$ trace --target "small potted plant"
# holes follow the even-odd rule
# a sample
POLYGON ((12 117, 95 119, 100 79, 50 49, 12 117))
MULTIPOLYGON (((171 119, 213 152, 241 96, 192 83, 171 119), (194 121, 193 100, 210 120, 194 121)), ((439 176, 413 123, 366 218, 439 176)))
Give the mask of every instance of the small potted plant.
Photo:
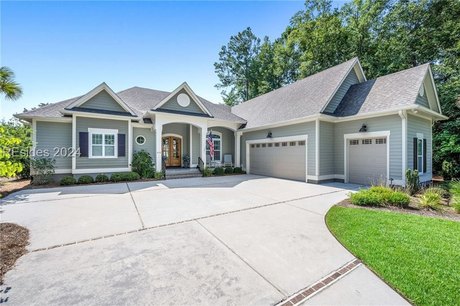
POLYGON ((186 153, 183 157, 183 167, 185 168, 189 168, 190 166, 190 156, 187 154, 186 153))

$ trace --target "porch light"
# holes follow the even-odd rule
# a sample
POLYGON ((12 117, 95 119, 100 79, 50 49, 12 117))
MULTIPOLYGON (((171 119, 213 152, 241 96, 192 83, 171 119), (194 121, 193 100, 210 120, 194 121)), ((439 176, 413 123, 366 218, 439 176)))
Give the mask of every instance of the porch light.
POLYGON ((366 124, 362 124, 361 128, 360 128, 359 132, 367 132, 367 125, 366 124))
POLYGON ((268 133, 266 137, 268 138, 272 138, 272 132, 271 131, 269 132, 268 133))

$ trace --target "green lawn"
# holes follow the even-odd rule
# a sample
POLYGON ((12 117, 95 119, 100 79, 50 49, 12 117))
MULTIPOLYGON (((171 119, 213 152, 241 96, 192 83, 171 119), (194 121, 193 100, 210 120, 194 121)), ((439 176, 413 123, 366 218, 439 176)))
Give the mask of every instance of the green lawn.
POLYGON ((329 228, 339 241, 345 245, 356 257, 360 259, 383 279, 395 288, 414 304, 419 305, 460 305, 460 222, 451 221, 414 215, 380 211, 335 206, 327 214, 326 221, 329 228))

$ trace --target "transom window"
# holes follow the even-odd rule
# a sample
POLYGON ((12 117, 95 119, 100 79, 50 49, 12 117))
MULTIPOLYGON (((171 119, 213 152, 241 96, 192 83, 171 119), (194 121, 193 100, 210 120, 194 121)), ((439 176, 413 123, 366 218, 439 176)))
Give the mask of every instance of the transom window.
POLYGON ((269 142, 268 147, 272 147, 273 145, 274 144, 270 143, 269 142))
POLYGON ((280 143, 275 143, 275 147, 279 147, 280 145, 280 143))
POLYGON ((359 140, 355 139, 354 140, 350 140, 350 145, 359 145, 359 140))
MULTIPOLYGON (((213 132, 211 136, 212 137, 212 141, 214 145, 214 153, 213 160, 217 161, 221 161, 222 159, 222 139, 221 134, 217 132, 213 132)), ((209 144, 210 143, 206 142, 206 152, 207 156, 210 156, 210 151, 209 144)))
POLYGON ((305 141, 299 141, 298 144, 300 146, 305 146, 305 141))
POLYGON ((284 147, 287 146, 288 143, 286 142, 282 142, 282 146, 284 147))
POLYGON ((379 138, 377 139, 376 140, 376 144, 386 144, 386 138, 379 138))
POLYGON ((90 140, 89 138, 90 143, 89 158, 113 158, 117 157, 117 146, 116 148, 118 130, 96 129, 92 129, 88 129, 90 140))
POLYGON ((372 144, 372 139, 363 139, 362 142, 363 145, 368 144, 372 144))
POLYGON ((292 146, 296 146, 296 142, 294 141, 292 142, 290 142, 289 145, 292 146))

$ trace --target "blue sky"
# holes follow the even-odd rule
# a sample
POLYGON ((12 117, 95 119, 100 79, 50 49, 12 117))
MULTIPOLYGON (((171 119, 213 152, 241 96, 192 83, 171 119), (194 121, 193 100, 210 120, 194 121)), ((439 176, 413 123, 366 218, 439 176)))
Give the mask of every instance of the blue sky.
POLYGON ((84 2, 49 1, 43 2, 19 1, 1 1, 1 65, 11 67, 16 74, 16 80, 23 86, 24 94, 20 100, 13 102, 1 100, 0 105, 0 119, 8 119, 14 114, 43 102, 56 102, 86 93, 102 82, 106 82, 115 92, 134 86, 138 86, 171 91, 186 80, 196 93, 214 102, 221 102, 220 92, 213 86, 218 82, 213 64, 217 59, 220 47, 228 42, 230 36, 250 26, 256 35, 276 38, 283 32, 293 14, 303 8, 303 1, 245 1, 165 2, 153 1, 131 2, 110 1, 84 2))

